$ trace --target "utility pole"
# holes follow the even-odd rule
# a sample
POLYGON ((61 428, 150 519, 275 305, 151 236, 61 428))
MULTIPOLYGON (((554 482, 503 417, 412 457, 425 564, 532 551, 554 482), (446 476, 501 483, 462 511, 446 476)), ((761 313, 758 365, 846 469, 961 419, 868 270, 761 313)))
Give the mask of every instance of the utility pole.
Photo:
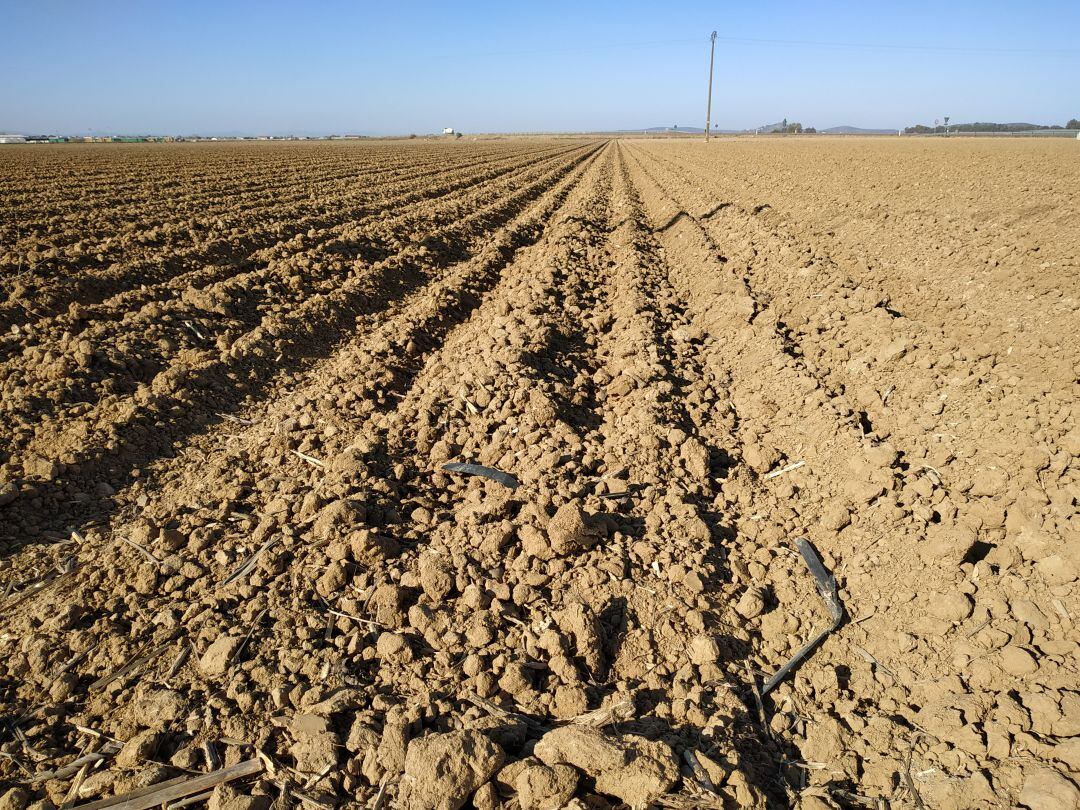
POLYGON ((715 42, 717 37, 717 32, 713 31, 710 38, 711 42, 710 49, 710 61, 708 87, 707 116, 706 120, 705 137, 707 143, 710 137, 711 123, 711 111, 712 89, 715 42))

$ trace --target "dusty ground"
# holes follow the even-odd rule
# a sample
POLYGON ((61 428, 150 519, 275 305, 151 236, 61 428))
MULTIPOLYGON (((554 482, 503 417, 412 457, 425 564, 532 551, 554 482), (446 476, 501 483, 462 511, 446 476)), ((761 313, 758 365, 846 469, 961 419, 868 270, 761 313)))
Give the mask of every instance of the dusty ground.
POLYGON ((265 755, 265 772, 214 792, 212 807, 251 810, 268 805, 523 808, 834 806, 1077 808, 1080 798, 1080 679, 1077 388, 1080 147, 1075 142, 810 138, 691 142, 530 140, 484 142, 4 148, 0 153, 0 709, 0 809, 84 802, 265 755), (808 537, 838 581, 846 621, 758 706, 757 691, 830 617, 794 542, 808 537), (441 469, 454 460, 485 464, 515 476, 518 488, 441 469))

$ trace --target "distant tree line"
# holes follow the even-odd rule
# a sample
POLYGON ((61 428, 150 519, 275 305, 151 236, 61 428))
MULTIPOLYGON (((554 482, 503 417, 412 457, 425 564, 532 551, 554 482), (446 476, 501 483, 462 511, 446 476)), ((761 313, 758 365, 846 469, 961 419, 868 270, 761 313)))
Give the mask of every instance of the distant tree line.
POLYGON ((816 128, 804 128, 800 122, 793 122, 789 123, 785 117, 782 122, 765 131, 775 133, 798 134, 805 133, 816 133, 816 128))
MULTIPOLYGON (((947 130, 951 132, 1021 132, 1045 130, 1080 129, 1080 120, 1070 119, 1064 127, 1059 125, 1039 125, 1027 123, 1005 123, 977 122, 964 124, 948 125, 947 130)), ((947 126, 940 125, 931 127, 919 124, 905 128, 904 132, 908 134, 920 134, 945 133, 947 126)))

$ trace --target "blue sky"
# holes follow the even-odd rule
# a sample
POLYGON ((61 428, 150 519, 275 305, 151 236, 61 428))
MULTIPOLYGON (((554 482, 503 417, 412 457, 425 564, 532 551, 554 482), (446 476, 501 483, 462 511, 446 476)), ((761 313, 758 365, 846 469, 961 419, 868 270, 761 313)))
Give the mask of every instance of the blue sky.
POLYGON ((54 132, 285 133, 424 133, 450 126, 466 131, 565 131, 666 125, 703 126, 709 31, 719 31, 713 119, 721 128, 744 128, 787 118, 820 128, 839 124, 897 127, 950 115, 953 121, 989 120, 1059 123, 1080 115, 1080 3, 1074 2, 777 2, 474 2, 451 0, 390 3, 324 2, 91 2, 0 0, 0 50, 4 55, 4 77, 0 85, 0 130, 54 132))

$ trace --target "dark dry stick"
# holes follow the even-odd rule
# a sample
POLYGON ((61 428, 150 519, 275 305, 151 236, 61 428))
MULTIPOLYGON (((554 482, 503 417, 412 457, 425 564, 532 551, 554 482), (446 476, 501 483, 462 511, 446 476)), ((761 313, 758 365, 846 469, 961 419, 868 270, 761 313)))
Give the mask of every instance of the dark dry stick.
POLYGON ((796 544, 815 582, 817 589, 825 602, 832 619, 832 624, 816 635, 794 654, 761 689, 762 696, 766 695, 788 676, 816 647, 823 640, 840 626, 844 617, 844 612, 838 597, 835 578, 827 572, 812 545, 804 538, 798 538, 796 544))
POLYGON ((165 682, 169 681, 177 675, 191 653, 191 645, 182 643, 179 651, 168 673, 165 678, 165 682))
POLYGON ((260 557, 263 553, 278 542, 279 538, 273 537, 265 542, 247 559, 243 565, 221 583, 221 587, 225 587, 234 581, 246 575, 254 568, 260 557))
POLYGON ((230 659, 230 663, 238 658, 243 651, 261 621, 269 609, 263 608, 257 616, 253 620, 247 633, 230 659))
POLYGON ((476 475, 490 479, 511 489, 516 489, 519 485, 518 481, 511 475, 495 468, 471 463, 454 462, 443 465, 442 469, 451 472, 456 472, 471 475, 476 475))
POLYGON ((925 810, 925 806, 921 797, 915 785, 911 772, 911 764, 914 751, 915 740, 913 739, 905 762, 903 775, 905 781, 905 785, 911 796, 918 810, 925 810))
POLYGON ((755 702, 759 721, 766 734, 771 737, 771 730, 768 724, 762 698, 762 694, 758 687, 757 678, 753 672, 748 660, 744 660, 744 666, 747 678, 750 685, 755 702))
POLYGON ((170 640, 152 650, 144 655, 140 655, 118 670, 95 681, 88 687, 88 691, 93 692, 100 691, 114 681, 130 673, 164 652, 171 644, 174 639, 170 640))

